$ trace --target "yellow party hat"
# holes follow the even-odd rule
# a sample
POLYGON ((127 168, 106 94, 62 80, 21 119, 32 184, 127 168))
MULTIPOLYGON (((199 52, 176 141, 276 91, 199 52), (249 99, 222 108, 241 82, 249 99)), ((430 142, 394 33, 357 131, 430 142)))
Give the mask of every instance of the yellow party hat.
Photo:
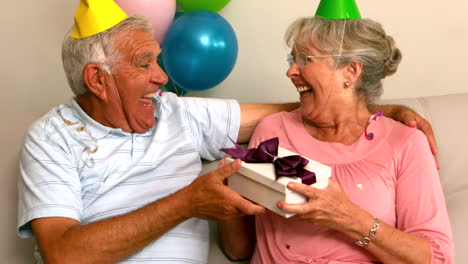
POLYGON ((128 15, 112 0, 80 0, 80 4, 74 16, 75 22, 74 26, 72 30, 71 37, 76 38, 84 38, 104 31, 114 26, 124 20, 128 15))

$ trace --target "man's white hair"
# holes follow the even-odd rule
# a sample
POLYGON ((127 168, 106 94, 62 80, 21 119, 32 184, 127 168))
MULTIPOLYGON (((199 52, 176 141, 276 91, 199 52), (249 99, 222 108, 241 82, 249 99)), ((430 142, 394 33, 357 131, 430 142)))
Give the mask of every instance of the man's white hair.
POLYGON ((152 34, 152 25, 142 16, 134 15, 128 17, 117 25, 105 31, 95 35, 79 39, 70 37, 71 29, 67 34, 62 45, 62 61, 65 73, 70 86, 74 94, 78 96, 86 93, 88 89, 83 79, 83 70, 86 65, 91 63, 95 63, 99 64, 100 68, 110 74, 112 74, 114 64, 120 57, 113 45, 117 39, 125 36, 133 30, 140 30, 148 32, 152 34))

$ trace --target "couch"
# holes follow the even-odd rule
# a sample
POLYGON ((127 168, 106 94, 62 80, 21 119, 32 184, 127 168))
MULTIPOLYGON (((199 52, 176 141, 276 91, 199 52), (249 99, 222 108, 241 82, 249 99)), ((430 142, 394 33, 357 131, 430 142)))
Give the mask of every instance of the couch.
MULTIPOLYGON (((468 219, 468 172, 463 169, 468 160, 468 140, 462 136, 468 134, 468 117, 464 114, 468 114, 468 93, 447 95, 428 97, 399 99, 384 101, 386 103, 394 103, 408 105, 431 122, 437 139, 438 151, 438 156, 441 166, 439 173, 444 192, 448 210, 451 221, 455 243, 455 263, 460 264, 468 263, 468 244, 462 241, 468 238, 468 225, 464 219, 468 219)), ((10 264, 34 263, 32 252, 34 243, 33 239, 21 239, 16 236, 17 192, 16 186, 18 171, 18 153, 23 135, 29 123, 38 118, 42 113, 23 113, 12 116, 8 113, 2 113, 3 132, 7 134, 2 139, 0 167, 2 174, 0 185, 0 208, 2 215, 0 230, 1 234, 0 243, 0 262, 10 264)), ((216 223, 211 221, 211 242, 209 264, 220 264, 231 263, 223 254, 218 246, 216 223)), ((216 167, 214 162, 206 162, 203 170, 208 171, 216 167)))

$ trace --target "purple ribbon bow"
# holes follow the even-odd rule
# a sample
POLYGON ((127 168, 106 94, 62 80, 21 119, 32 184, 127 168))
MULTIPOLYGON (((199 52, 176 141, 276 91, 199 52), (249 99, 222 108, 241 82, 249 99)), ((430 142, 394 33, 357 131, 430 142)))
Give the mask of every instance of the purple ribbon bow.
POLYGON ((294 177, 299 177, 304 184, 310 185, 316 182, 316 176, 314 172, 309 171, 303 168, 308 164, 308 160, 299 155, 294 155, 283 157, 277 157, 278 151, 279 139, 277 137, 264 141, 256 148, 247 149, 238 144, 231 139, 235 147, 231 148, 219 149, 222 151, 247 163, 273 163, 276 174, 276 179, 281 176, 294 177))

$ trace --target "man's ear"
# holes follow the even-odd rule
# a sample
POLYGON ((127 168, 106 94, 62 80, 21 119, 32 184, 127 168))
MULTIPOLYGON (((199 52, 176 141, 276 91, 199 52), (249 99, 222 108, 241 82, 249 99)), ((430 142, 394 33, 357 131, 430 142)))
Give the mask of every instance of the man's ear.
POLYGON ((97 63, 90 63, 85 66, 83 70, 83 79, 88 88, 89 91, 97 97, 102 100, 106 100, 107 96, 107 92, 106 85, 107 87, 106 78, 106 73, 101 69, 97 63))
POLYGON ((345 66, 344 75, 345 80, 346 80, 352 84, 355 84, 359 79, 362 73, 363 67, 363 63, 358 61, 353 61, 351 62, 345 66))

